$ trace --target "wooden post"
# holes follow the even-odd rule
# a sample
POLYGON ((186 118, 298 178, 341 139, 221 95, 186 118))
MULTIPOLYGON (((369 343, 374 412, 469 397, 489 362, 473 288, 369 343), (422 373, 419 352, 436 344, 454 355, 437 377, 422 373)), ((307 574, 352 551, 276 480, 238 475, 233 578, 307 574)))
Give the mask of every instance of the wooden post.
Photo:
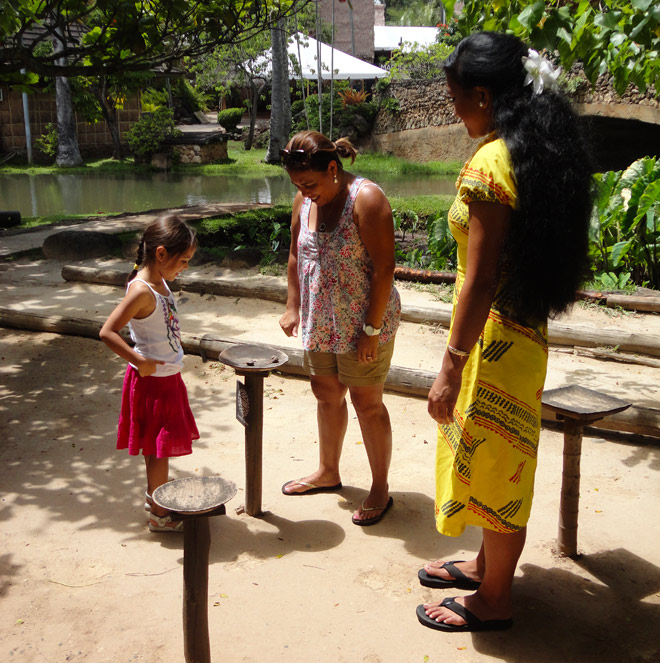
POLYGON ((263 395, 264 373, 245 373, 245 387, 249 401, 249 409, 245 434, 246 484, 246 497, 245 512, 251 516, 259 516, 262 512, 262 457, 263 415, 263 395))
POLYGON ((564 439, 562 480, 558 536, 559 553, 574 558, 577 554, 577 538, 579 507, 580 473, 581 450, 583 434, 583 424, 577 420, 566 417, 564 423, 564 439))
POLYGON ((186 663, 210 663, 210 647, 208 627, 208 564, 210 544, 209 518, 205 517, 188 519, 184 523, 184 567, 183 572, 184 580, 183 619, 184 641, 184 653, 186 663))

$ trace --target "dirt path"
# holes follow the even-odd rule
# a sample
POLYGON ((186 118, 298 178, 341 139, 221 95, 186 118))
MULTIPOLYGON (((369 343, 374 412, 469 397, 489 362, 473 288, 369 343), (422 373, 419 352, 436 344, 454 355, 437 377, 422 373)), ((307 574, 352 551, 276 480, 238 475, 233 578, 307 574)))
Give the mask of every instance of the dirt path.
MULTIPOLYGON (((184 376, 202 436, 192 455, 172 462, 173 477, 220 474, 240 488, 225 516, 212 519, 209 608, 212 660, 232 663, 284 661, 391 663, 477 663, 500 660, 524 663, 649 663, 660 660, 657 632, 660 621, 660 446, 620 437, 587 437, 583 442, 579 561, 560 558, 554 552, 558 513, 562 439, 558 432, 542 430, 535 503, 528 538, 514 586, 516 604, 514 629, 503 634, 442 634, 420 627, 414 613, 417 603, 451 594, 421 588, 415 576, 421 564, 431 558, 461 559, 479 548, 478 531, 470 530, 458 540, 439 536, 433 529, 433 461, 436 431, 423 399, 386 394, 395 437, 391 482, 394 507, 382 523, 372 528, 353 527, 349 516, 367 492, 368 464, 352 409, 343 457, 341 493, 295 498, 282 495, 280 485, 313 469, 318 451, 313 397, 306 380, 272 375, 265 381, 263 519, 236 513, 244 498, 244 430, 235 419, 235 375, 221 364, 186 356, 184 376)), ((0 657, 6 661, 179 663, 183 658, 181 618, 182 538, 148 533, 142 508, 143 468, 140 460, 113 450, 123 364, 96 340, 0 329, 1 520, 0 591, 2 602, 0 657)), ((62 282, 58 262, 17 260, 0 273, 4 307, 103 320, 122 294, 114 287, 62 282)), ((185 293, 178 299, 183 329, 283 345, 299 342, 285 339, 277 326, 281 305, 185 293)), ((656 408, 660 402, 659 369, 594 361, 552 351, 547 387, 578 382, 656 408)), ((393 363, 431 370, 439 364, 446 332, 426 326, 402 323, 393 363)), ((608 315, 599 310, 576 308, 570 318, 596 325, 660 334, 660 315, 608 315)), ((401 286, 403 302, 438 306, 428 293, 401 286)), ((189 273, 228 276, 224 269, 198 266, 189 273)), ((85 263, 119 269, 117 261, 85 263)))

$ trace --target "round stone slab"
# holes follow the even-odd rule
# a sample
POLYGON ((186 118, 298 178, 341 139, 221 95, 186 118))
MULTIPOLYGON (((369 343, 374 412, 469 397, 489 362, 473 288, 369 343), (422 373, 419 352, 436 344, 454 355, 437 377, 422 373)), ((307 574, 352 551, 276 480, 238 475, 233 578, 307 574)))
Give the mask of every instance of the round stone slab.
POLYGON ((226 503, 235 496, 237 489, 234 483, 219 476, 210 476, 208 477, 188 477, 174 480, 160 486, 153 491, 153 500, 159 507, 180 513, 204 513, 212 510, 226 503))

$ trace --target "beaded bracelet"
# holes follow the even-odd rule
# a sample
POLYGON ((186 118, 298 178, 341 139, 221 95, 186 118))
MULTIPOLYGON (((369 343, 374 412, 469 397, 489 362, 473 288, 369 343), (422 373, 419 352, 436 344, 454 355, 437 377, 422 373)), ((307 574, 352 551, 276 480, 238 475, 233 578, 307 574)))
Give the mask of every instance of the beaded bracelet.
POLYGON ((459 357, 469 357, 471 352, 458 349, 450 345, 447 345, 447 350, 452 354, 459 357))

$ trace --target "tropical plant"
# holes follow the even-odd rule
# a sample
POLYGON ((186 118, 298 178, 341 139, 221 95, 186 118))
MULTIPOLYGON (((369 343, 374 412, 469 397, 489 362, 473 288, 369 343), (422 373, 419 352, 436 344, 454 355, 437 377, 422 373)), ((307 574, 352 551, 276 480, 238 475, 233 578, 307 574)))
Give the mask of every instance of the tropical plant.
MULTIPOLYGON (((588 79, 593 85, 599 76, 608 72, 612 75, 615 89, 621 96, 631 82, 643 92, 652 86, 660 97, 660 4, 655 0, 603 0, 596 2, 589 0, 520 0, 485 2, 481 0, 465 0, 459 19, 459 29, 463 37, 477 30, 508 31, 528 42, 535 49, 558 53, 563 67, 568 68, 576 61, 581 61, 588 79)), ((448 15, 452 15, 455 0, 445 0, 448 15)))
POLYGON ((609 172, 596 175, 597 193, 591 225, 591 246, 593 266, 596 279, 604 283, 614 281, 619 284, 632 280, 638 285, 648 284, 655 288, 660 288, 660 162, 654 157, 646 157, 636 161, 623 172, 609 172))
POLYGON ((366 102, 369 95, 369 93, 364 90, 356 90, 352 88, 346 88, 337 92, 342 101, 342 104, 344 108, 351 105, 357 105, 366 102))

